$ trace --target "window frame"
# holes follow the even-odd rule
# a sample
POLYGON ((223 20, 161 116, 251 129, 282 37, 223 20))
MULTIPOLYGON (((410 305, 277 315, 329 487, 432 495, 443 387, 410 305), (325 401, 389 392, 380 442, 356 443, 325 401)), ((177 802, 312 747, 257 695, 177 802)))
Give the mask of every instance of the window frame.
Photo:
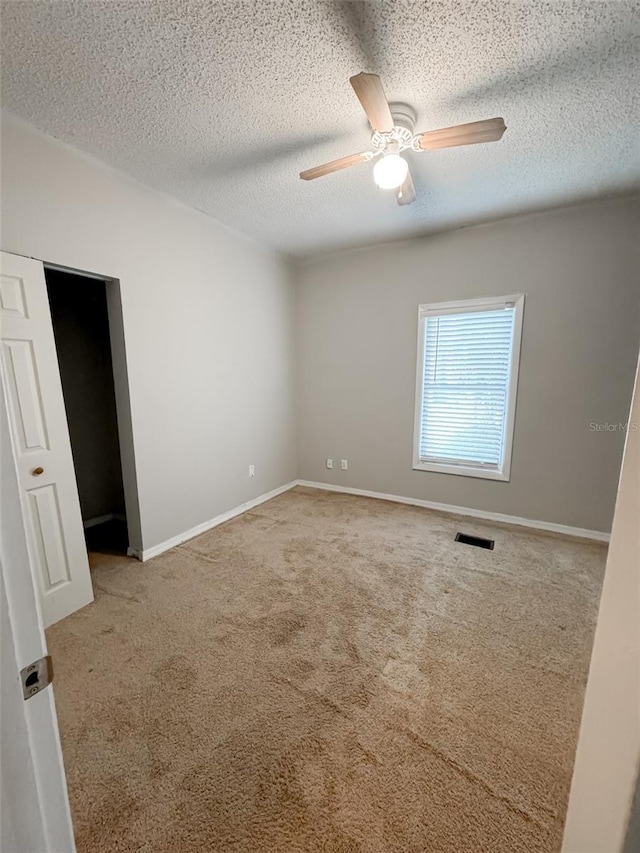
POLYGON ((512 295, 422 304, 418 306, 418 331, 413 450, 413 470, 434 472, 510 482, 511 466, 515 420, 525 294, 512 295), (420 459, 420 443, 422 420, 426 317, 445 314, 470 313, 475 311, 494 310, 512 304, 514 309, 513 334, 509 380, 505 413, 502 463, 499 468, 465 463, 456 463, 449 461, 424 461, 420 459))

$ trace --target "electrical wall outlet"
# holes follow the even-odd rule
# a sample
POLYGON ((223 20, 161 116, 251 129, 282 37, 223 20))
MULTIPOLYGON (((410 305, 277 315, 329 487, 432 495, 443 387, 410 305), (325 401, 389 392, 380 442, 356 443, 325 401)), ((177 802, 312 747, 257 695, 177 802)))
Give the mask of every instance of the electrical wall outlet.
POLYGON ((348 470, 348 460, 346 459, 341 459, 341 470, 345 471, 348 470))
POLYGON ((327 469, 332 469, 333 467, 333 459, 331 458, 327 458, 326 461, 326 465, 327 469))
POLYGON ((249 477, 255 477, 255 467, 254 465, 250 465, 249 468, 249 477))

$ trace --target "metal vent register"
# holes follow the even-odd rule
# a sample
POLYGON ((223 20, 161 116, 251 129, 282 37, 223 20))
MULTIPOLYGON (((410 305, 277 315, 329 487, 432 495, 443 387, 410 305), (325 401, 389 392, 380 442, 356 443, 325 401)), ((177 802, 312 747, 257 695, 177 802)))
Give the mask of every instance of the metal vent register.
POLYGON ((455 541, 474 546, 490 550, 494 550, 494 540, 473 536, 458 532, 455 537, 455 541))

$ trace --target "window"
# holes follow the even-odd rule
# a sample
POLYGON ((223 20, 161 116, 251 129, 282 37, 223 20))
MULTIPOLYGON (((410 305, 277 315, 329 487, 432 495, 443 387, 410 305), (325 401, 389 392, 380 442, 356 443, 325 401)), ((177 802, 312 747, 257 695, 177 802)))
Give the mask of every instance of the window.
POLYGON ((457 474, 509 481, 524 298, 524 294, 505 297, 425 305, 419 306, 418 358, 413 469, 457 474))

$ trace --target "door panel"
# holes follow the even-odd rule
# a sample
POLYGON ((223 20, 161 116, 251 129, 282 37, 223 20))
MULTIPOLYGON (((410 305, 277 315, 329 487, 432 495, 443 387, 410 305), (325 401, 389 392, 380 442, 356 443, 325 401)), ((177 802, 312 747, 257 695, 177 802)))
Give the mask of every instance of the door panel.
POLYGON ((3 339, 2 343, 5 350, 8 391, 11 398, 11 413, 16 437, 23 453, 34 450, 49 450, 45 429, 45 424, 40 391, 36 377, 33 341, 3 339))
POLYGON ((29 491, 30 511, 27 522, 37 548, 38 566, 47 592, 59 584, 70 582, 69 565, 63 538, 63 523, 59 504, 56 483, 45 486, 29 491))
POLYGON ((23 513, 31 558, 39 581, 44 622, 48 626, 92 601, 93 597, 81 516, 43 267, 41 262, 2 252, 0 282, 0 321, 2 329, 2 379, 11 423, 11 437, 19 475, 23 513))
POLYGON ((13 313, 18 316, 28 318, 26 303, 23 280, 19 277, 3 274, 1 278, 0 287, 0 309, 6 314, 13 313))

